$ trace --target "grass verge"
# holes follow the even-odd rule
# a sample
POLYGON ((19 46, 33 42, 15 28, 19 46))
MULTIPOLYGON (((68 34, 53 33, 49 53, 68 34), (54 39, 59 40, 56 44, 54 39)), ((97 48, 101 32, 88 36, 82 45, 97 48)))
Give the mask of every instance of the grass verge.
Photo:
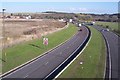
POLYGON ((118 30, 118 23, 116 22, 96 22, 96 25, 99 25, 106 28, 107 27, 112 30, 118 30))
POLYGON ((116 33, 116 34, 120 36, 120 29, 118 25, 118 22, 96 22, 96 25, 99 25, 103 27, 108 28, 112 31, 116 33))
POLYGON ((3 58, 6 62, 1 63, 3 64, 2 73, 3 71, 3 73, 8 71, 28 61, 29 60, 30 60, 42 54, 48 50, 52 49, 53 48, 66 40, 73 36, 77 31, 77 27, 74 26, 76 25, 70 24, 68 28, 62 30, 46 36, 44 37, 48 37, 49 41, 49 45, 48 46, 44 46, 42 42, 42 39, 37 39, 30 41, 20 44, 16 45, 12 47, 10 47, 6 49, 5 50, 6 56, 3 55, 3 58))
POLYGON ((76 60, 57 78, 103 78, 104 74, 105 62, 105 56, 106 52, 105 43, 103 38, 100 32, 99 32, 95 29, 91 27, 89 27, 92 33, 92 36, 90 41, 88 45, 85 50, 84 50, 80 56, 78 56, 76 60), (83 64, 80 64, 80 62, 83 62, 83 64))

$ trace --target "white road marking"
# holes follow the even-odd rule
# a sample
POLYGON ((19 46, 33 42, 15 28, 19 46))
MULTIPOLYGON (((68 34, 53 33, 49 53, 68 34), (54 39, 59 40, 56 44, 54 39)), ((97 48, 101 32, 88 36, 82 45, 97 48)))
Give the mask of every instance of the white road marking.
MULTIPOLYGON (((42 56, 42 55, 39 56, 40 58, 37 57, 38 59, 34 60, 35 58, 31 60, 30 61, 34 60, 33 62, 30 62, 29 64, 26 64, 26 65, 7 75, 5 77, 6 77, 12 74, 14 74, 16 72, 28 66, 31 64, 39 60, 38 59, 39 59, 46 56, 47 55, 46 53, 56 48, 56 47, 44 53, 45 55, 42 56), (41 57, 40 56, 41 56, 41 57)), ((70 38, 64 42, 57 46, 58 47, 64 43, 70 40, 70 38)), ((6 73, 2 74, 5 75, 6 73)), ((13 70, 8 71, 9 72, 13 70)), ((84 40, 83 43, 85 40, 84 40)), ((74 35, 73 35, 74 36, 74 35)), ((81 46, 81 45, 80 45, 81 46)), ((70 56, 69 56, 70 57, 70 56)), ((29 62, 29 61, 28 61, 29 62)), ((27 63, 27 62, 26 63, 27 63)), ((14 70, 14 69, 13 69, 14 70)), ((27 75, 28 76, 28 75, 27 75)))
POLYGON ((58 78, 70 65, 79 57, 77 56, 81 56, 80 55, 85 49, 89 43, 91 39, 92 35, 92 31, 91 34, 91 36, 88 42, 84 48, 82 50, 71 62, 59 73, 54 79, 58 78))
POLYGON ((47 65, 49 63, 47 62, 44 64, 47 65))
POLYGON ((120 37, 118 35, 111 31, 108 32, 110 32, 116 36, 116 37, 120 37))
POLYGON ((105 37, 108 47, 109 56, 109 60, 110 64, 109 65, 110 69, 108 70, 110 70, 109 75, 110 80, 111 78, 111 54, 110 56, 111 52, 110 54, 110 49, 108 41, 106 37, 105 37))
MULTIPOLYGON (((66 66, 54 79, 54 80, 60 76, 63 72, 64 71, 71 65, 69 64, 73 64, 72 63, 84 50, 87 46, 90 41, 92 36, 92 32, 91 31, 91 35, 89 40, 85 46, 79 54, 66 66)), ((81 45, 76 49, 73 53, 77 51, 76 50, 78 50, 79 47, 84 43, 88 36, 88 34, 86 38, 81 45)), ((62 63, 62 64, 68 59, 69 59, 70 56, 71 58, 71 55, 62 63)), ((51 74, 52 74, 51 72, 47 77, 51 74)), ((59 67, 58 65, 57 69, 59 67)), ((53 73, 54 71, 55 71, 54 69, 53 73)), ((88 29, 87 28, 87 30, 88 30, 88 29)))
POLYGON ((16 72, 28 66, 33 63, 46 56, 48 54, 41 56, 40 58, 35 60, 36 61, 31 62, 28 64, 20 68, 9 74, 4 77, 2 78, 4 78, 10 75, 15 73, 16 72))
POLYGON ((30 75, 27 75, 23 78, 26 78, 30 75))
MULTIPOLYGON (((106 40, 108 48, 108 50, 109 56, 108 54, 109 58, 109 63, 110 61, 109 68, 110 68, 109 71, 110 69, 109 75, 109 79, 111 80, 111 60, 110 49, 108 41, 104 34, 104 33, 101 32, 102 36, 103 35, 106 40)), ((110 31, 109 32, 114 34, 114 35, 118 37, 119 36, 114 33, 110 31)), ((104 79, 105 77, 105 73, 104 74, 104 79)), ((105 67, 105 71, 106 71, 106 69, 105 67)), ((106 64, 104 65, 106 66, 106 64)))
POLYGON ((73 36, 75 36, 77 33, 72 36, 72 37, 61 43, 55 47, 42 54, 43 54, 32 59, 32 60, 30 60, 23 64, 1 75, 0 75, 0 78, 1 76, 4 76, 3 78, 4 78, 12 74, 14 74, 16 72, 20 70, 39 60, 37 60, 47 55, 46 53, 47 53, 57 48, 58 47, 64 44, 64 43, 66 43, 67 41, 70 41, 73 38, 73 36), (9 73, 8 75, 5 76, 4 75, 8 73, 9 73), (11 72, 11 71, 15 70, 14 72, 11 72), (23 65, 26 64, 24 67, 23 65), (32 63, 31 61, 33 61, 32 63), (28 62, 29 64, 27 64, 28 62), (22 68, 21 66, 23 66, 22 68), (19 67, 21 67, 20 69, 19 67), (19 68, 18 70, 17 68, 19 68), (15 69, 17 69, 16 71, 15 69), (9 73, 10 71, 11 73, 9 73), (39 58, 39 57, 41 57, 39 58), (38 59, 37 59, 38 58, 38 59), (36 59, 36 60, 35 59, 36 59), (33 61, 34 60, 34 61, 33 61), (29 62, 30 62, 30 63, 29 62))
MULTIPOLYGON (((101 33, 104 39, 105 46, 105 50, 106 54, 105 53, 105 58, 107 58, 107 45, 104 37, 105 37, 101 31, 101 33)), ((105 78, 106 72, 106 59, 105 61, 105 65, 104 70, 104 74, 103 78, 105 78)))

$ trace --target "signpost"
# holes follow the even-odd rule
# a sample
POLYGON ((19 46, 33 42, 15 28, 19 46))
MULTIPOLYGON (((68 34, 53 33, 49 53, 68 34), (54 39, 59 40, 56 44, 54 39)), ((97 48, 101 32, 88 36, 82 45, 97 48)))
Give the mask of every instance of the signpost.
MULTIPOLYGON (((48 44, 48 38, 43 38, 43 43, 46 47, 48 44)), ((46 48, 47 50, 47 47, 46 48)))
POLYGON ((5 32, 4 34, 5 28, 5 10, 7 9, 2 9, 3 13, 2 11, 2 16, 3 22, 2 20, 3 24, 2 33, 2 37, 4 38, 2 44, 3 49, 2 47, 3 50, 2 51, 3 54, 1 55, 4 55, 4 60, 2 61, 6 62, 6 58, 5 60, 6 54, 4 50, 5 44, 4 40, 5 38, 5 32))
POLYGON ((48 38, 43 38, 43 43, 44 45, 48 45, 48 38))

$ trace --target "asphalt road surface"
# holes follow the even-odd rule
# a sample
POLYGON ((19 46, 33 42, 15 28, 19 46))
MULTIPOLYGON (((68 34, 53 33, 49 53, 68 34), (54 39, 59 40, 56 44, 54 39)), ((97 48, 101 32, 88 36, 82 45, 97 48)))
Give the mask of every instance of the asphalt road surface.
MULTIPOLYGON (((81 27, 82 31, 77 31, 79 32, 68 41, 55 49, 49 52, 45 55, 36 60, 29 64, 9 74, 2 78, 46 78, 46 76, 48 76, 51 72, 55 70, 56 68, 57 67, 69 57, 79 46, 83 43, 86 38, 88 34, 89 33, 87 28, 83 27, 81 27)), ((65 34, 64 36, 66 36, 65 34)))
POLYGON ((118 79, 120 75, 120 74, 118 74, 119 69, 118 64, 118 57, 119 57, 118 53, 118 49, 120 44, 119 45, 120 37, 118 36, 114 33, 110 31, 102 31, 106 29, 98 26, 92 26, 101 32, 104 36, 106 40, 108 48, 108 53, 109 51, 108 57, 109 55, 109 61, 108 59, 109 63, 109 66, 108 65, 105 67, 109 67, 109 73, 109 78, 117 78, 118 79))

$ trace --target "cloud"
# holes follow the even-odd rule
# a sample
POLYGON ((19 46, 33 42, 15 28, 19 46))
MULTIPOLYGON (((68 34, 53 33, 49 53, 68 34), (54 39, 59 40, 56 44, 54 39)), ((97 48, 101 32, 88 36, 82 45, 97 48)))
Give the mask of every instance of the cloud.
POLYGON ((53 8, 47 8, 46 11, 55 11, 57 9, 53 8))
POLYGON ((86 8, 69 8, 70 12, 87 12, 89 10, 86 8))
POLYGON ((86 12, 89 10, 86 8, 79 8, 79 11, 86 12))
POLYGON ((70 11, 75 11, 77 9, 75 8, 70 8, 70 11))

